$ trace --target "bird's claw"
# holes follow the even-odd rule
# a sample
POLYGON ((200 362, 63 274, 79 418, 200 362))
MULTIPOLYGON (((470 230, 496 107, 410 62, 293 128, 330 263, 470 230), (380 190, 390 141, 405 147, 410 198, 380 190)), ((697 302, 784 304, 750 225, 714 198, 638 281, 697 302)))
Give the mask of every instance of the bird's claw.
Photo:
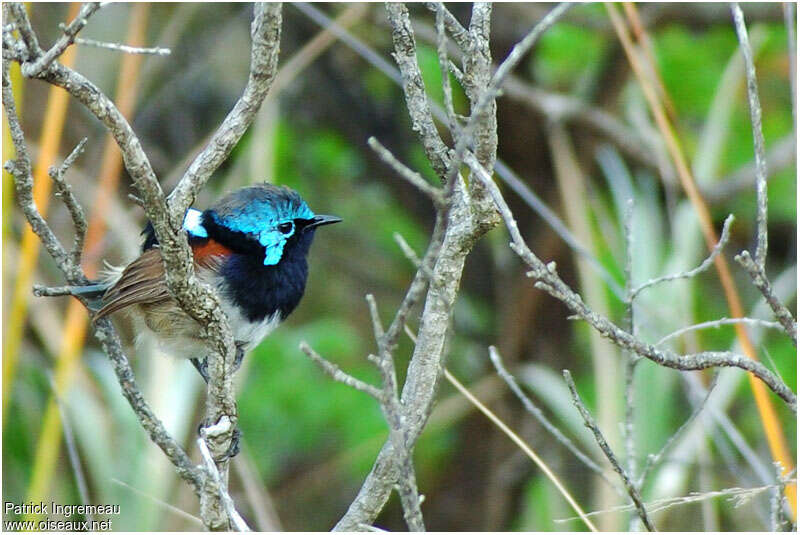
MULTIPOLYGON (((190 361, 200 374, 206 384, 208 384, 210 379, 208 372, 208 361, 206 356, 201 359, 195 358, 190 359, 190 361)), ((236 354, 231 372, 234 373, 241 367, 245 353, 244 345, 237 342, 236 345, 236 354)))
POLYGON ((195 358, 190 359, 190 361, 200 374, 206 384, 210 383, 209 382, 208 365, 207 357, 201 358, 203 359, 195 358))
MULTIPOLYGON (((215 457, 215 462, 222 462, 230 460, 240 452, 240 443, 242 432, 238 427, 234 428, 229 446, 225 452, 219 457, 215 457)), ((207 440, 207 436, 204 436, 203 429, 209 427, 208 422, 204 420, 198 424, 197 432, 198 436, 207 440)))

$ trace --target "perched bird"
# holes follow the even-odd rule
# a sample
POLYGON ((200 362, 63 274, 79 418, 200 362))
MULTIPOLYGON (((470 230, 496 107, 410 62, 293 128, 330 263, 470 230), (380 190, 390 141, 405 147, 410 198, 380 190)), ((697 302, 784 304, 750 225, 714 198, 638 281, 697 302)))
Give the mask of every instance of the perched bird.
MULTIPOLYGON (((189 208, 183 223, 192 249, 197 276, 217 292, 223 309, 229 319, 237 349, 235 368, 239 366, 244 353, 254 347, 294 310, 304 293, 308 272, 307 257, 316 229, 321 226, 342 221, 339 217, 314 214, 298 193, 291 189, 264 183, 236 190, 204 211, 189 208)), ((205 354, 207 350, 198 323, 180 308, 167 289, 163 265, 152 225, 148 223, 143 233, 145 237, 142 254, 123 268, 113 268, 106 281, 73 293, 88 297, 102 295, 94 320, 124 310, 142 321, 169 354, 190 359, 207 382, 205 354)))

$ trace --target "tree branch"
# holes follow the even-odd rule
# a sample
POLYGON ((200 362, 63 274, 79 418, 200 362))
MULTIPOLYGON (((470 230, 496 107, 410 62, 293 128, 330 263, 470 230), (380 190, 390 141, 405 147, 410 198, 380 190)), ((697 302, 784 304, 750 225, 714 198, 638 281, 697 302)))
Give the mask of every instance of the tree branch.
POLYGON ((73 245, 70 255, 72 264, 76 266, 80 265, 84 240, 88 227, 84 211, 73 194, 70 186, 64 181, 64 175, 83 151, 88 138, 83 138, 75 148, 59 167, 51 167, 48 172, 55 185, 56 191, 55 196, 61 198, 70 214, 75 228, 75 236, 73 245))
MULTIPOLYGON (((205 479, 205 473, 191 462, 188 456, 166 430, 144 399, 135 381, 132 369, 121 347, 121 343, 110 321, 104 318, 95 323, 95 335, 111 362, 124 396, 128 401, 140 423, 152 440, 165 454, 175 467, 179 476, 192 486, 195 493, 199 493, 205 479)), ((32 197, 33 180, 30 173, 31 165, 27 147, 17 114, 9 77, 10 61, 4 57, 2 67, 2 88, 3 104, 15 149, 17 159, 6 164, 13 174, 20 204, 29 223, 70 284, 75 285, 86 285, 88 281, 72 255, 67 255, 63 248, 36 207, 32 197)), ((70 156, 77 156, 77 150, 70 156)))
POLYGON ((282 23, 281 3, 257 3, 255 7, 251 31, 252 45, 249 77, 243 93, 204 149, 194 160, 169 196, 168 201, 172 217, 181 221, 184 214, 194 201, 197 193, 205 184, 212 174, 227 158, 253 120, 269 90, 276 75, 282 23))
POLYGON ((535 286, 546 291, 552 296, 564 303, 572 313, 586 321, 602 335, 620 347, 634 352, 663 366, 685 371, 705 369, 718 366, 737 367, 750 372, 761 380, 780 397, 784 400, 792 411, 796 412, 797 397, 786 384, 761 363, 737 354, 726 352, 704 352, 688 355, 680 355, 668 350, 659 350, 655 346, 642 342, 604 317, 591 310, 583 301, 558 275, 554 263, 546 265, 528 248, 519 232, 516 221, 498 189, 487 172, 478 163, 474 157, 468 154, 466 162, 475 172, 477 177, 484 182, 498 207, 512 238, 511 247, 532 270, 527 274, 536 280, 535 286))
MULTIPOLYGON (((93 84, 80 74, 59 64, 56 59, 85 24, 85 18, 100 7, 94 4, 84 6, 79 17, 65 29, 65 34, 47 54, 42 53, 24 9, 19 4, 10 4, 9 11, 13 14, 28 55, 22 66, 22 73, 63 88, 86 107, 109 131, 122 152, 124 165, 140 195, 145 212, 153 226, 165 266, 167 287, 182 309, 198 322, 209 345, 209 380, 205 429, 215 428, 215 433, 207 432, 208 446, 215 459, 221 459, 216 466, 224 481, 227 476, 227 462, 224 458, 236 430, 236 406, 232 384, 232 367, 236 351, 228 320, 221 308, 216 294, 195 276, 192 256, 182 224, 184 213, 215 168, 225 159, 250 123, 268 90, 276 71, 281 25, 281 8, 279 4, 257 4, 251 28, 252 43, 250 75, 243 94, 205 149, 189 168, 168 201, 138 140, 130 125, 111 101, 93 84)), ((11 166, 21 178, 16 182, 23 185, 20 196, 23 209, 51 255, 63 269, 69 283, 84 285, 88 282, 78 266, 71 266, 65 253, 35 209, 29 190, 30 164, 23 157, 21 169, 11 166)), ((208 528, 225 529, 232 520, 227 514, 214 485, 205 480, 200 487, 202 519, 208 528)), ((10 92, 7 74, 4 73, 3 92, 10 92)), ((12 134, 21 139, 20 130, 12 134)), ((176 458, 170 457, 179 469, 176 458)), ((8 60, 4 56, 4 70, 8 60)))
POLYGON ((597 443, 611 464, 614 469, 620 476, 630 497, 634 504, 640 518, 648 531, 656 531, 649 517, 640 493, 633 481, 626 471, 621 465, 605 439, 601 431, 588 410, 581 400, 571 376, 569 370, 564 370, 563 374, 573 398, 573 402, 584 420, 586 426, 591 430, 595 437, 597 443))
POLYGON ((731 3, 731 9, 737 35, 745 62, 745 70, 747 82, 747 91, 753 137, 756 168, 757 216, 757 244, 755 254, 756 263, 763 268, 766 260, 767 248, 767 188, 766 181, 767 171, 765 153, 765 143, 762 131, 761 120, 762 113, 758 93, 755 66, 743 15, 741 9, 737 3, 731 3))
POLYGON ((81 7, 79 12, 75 18, 70 24, 63 28, 63 34, 53 46, 48 51, 41 55, 34 53, 35 61, 31 62, 29 61, 22 65, 22 74, 27 77, 37 77, 42 73, 47 70, 54 61, 63 54, 66 49, 73 43, 76 36, 85 26, 88 22, 88 18, 92 16, 100 7, 100 2, 87 2, 81 7))

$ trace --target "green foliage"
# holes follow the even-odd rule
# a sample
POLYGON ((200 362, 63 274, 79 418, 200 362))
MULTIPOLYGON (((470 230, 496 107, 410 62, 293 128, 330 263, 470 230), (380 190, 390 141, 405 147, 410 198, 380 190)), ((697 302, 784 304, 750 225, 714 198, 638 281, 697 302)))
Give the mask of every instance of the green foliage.
POLYGON ((567 23, 558 23, 553 26, 542 38, 531 61, 531 69, 537 83, 549 88, 571 92, 589 76, 601 68, 608 46, 607 38, 603 34, 567 23))

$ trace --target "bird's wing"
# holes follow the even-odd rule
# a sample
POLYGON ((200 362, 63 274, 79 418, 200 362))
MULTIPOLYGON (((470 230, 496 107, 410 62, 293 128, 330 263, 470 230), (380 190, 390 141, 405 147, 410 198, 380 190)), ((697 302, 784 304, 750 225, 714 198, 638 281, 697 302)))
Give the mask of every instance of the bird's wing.
MULTIPOLYGON (((94 317, 95 321, 114 312, 135 304, 152 304, 173 299, 167 289, 163 264, 158 247, 156 246, 145 251, 125 268, 117 281, 103 295, 102 306, 94 317)), ((224 257, 232 252, 214 240, 209 239, 200 244, 192 244, 196 270, 206 275, 219 272, 224 261, 224 257)))
POLYGON ((107 290, 103 297, 103 306, 94 317, 95 321, 114 312, 135 304, 150 304, 171 299, 164 276, 164 269, 158 248, 154 247, 145 251, 125 268, 116 283, 107 290))

